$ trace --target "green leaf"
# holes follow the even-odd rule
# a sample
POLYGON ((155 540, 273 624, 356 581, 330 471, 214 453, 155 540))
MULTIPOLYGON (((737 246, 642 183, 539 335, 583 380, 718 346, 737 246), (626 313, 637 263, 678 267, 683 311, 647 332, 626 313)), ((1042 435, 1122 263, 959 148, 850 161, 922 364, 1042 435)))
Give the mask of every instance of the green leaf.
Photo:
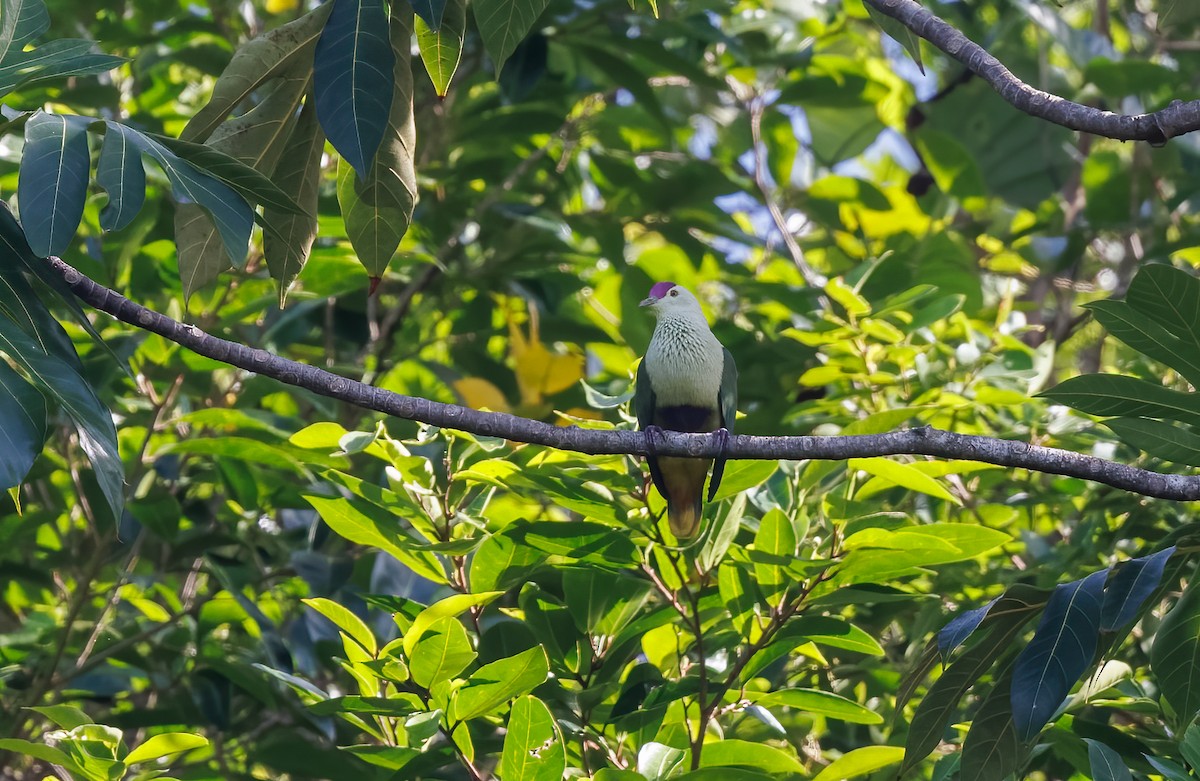
POLYGON ((572 567, 562 570, 564 600, 578 628, 584 632, 608 636, 615 636, 644 606, 652 591, 651 583, 593 567, 586 568, 572 567))
POLYGON ((765 771, 773 774, 804 773, 804 767, 796 758, 780 749, 765 744, 727 738, 705 745, 701 758, 700 767, 747 767, 765 771))
MULTIPOLYGON (((358 171, 358 178, 346 165, 338 165, 337 195, 349 239, 368 275, 374 279, 382 277, 409 227, 417 197, 415 166, 415 122, 413 112, 413 82, 411 66, 412 13, 395 13, 391 23, 391 39, 395 52, 390 113, 385 115, 385 132, 376 154, 365 162, 365 168, 358 171)), ((322 124, 329 136, 330 130, 322 116, 322 124)), ((318 98, 317 108, 320 116, 321 105, 318 98)))
POLYGON ((81 447, 91 463, 98 482, 114 519, 121 519, 124 502, 124 470, 118 449, 116 431, 111 415, 95 394, 89 383, 70 366, 56 357, 46 354, 35 342, 10 320, 0 316, 0 349, 26 372, 34 384, 49 397, 55 400, 76 426, 81 447))
MULTIPOLYGON (((762 519, 754 541, 754 550, 774 556, 787 557, 796 557, 798 542, 793 524, 782 510, 775 508, 766 513, 762 519)), ((784 567, 777 564, 756 564, 754 566, 756 578, 764 596, 768 603, 775 604, 785 591, 791 580, 784 567)))
POLYGON ((810 641, 826 646, 874 656, 884 656, 884 650, 872 636, 862 629, 839 617, 831 616, 804 615, 788 622, 777 636, 781 639, 810 641))
POLYGON ((888 746, 869 746, 849 751, 826 767, 814 777, 812 781, 839 781, 867 774, 901 761, 904 753, 903 748, 888 746))
POLYGON ((207 143, 195 143, 156 134, 147 134, 182 160, 227 185, 248 201, 291 215, 308 216, 312 213, 298 203, 280 184, 276 184, 268 175, 285 153, 285 140, 289 139, 288 126, 300 106, 300 99, 304 93, 305 81, 293 80, 287 88, 277 87, 268 98, 245 114, 220 126, 207 143))
POLYGON ((90 155, 86 132, 89 121, 79 117, 37 112, 25 123, 25 145, 19 173, 18 198, 23 227, 33 252, 41 257, 63 254, 75 236, 83 213, 90 173, 90 155))
POLYGON ((154 735, 135 748, 125 757, 124 762, 128 765, 152 761, 193 749, 208 746, 208 740, 200 735, 181 732, 173 732, 154 735))
POLYGON ((46 404, 44 396, 6 363, 0 362, 0 467, 0 489, 14 488, 20 485, 41 452, 46 439, 46 404))
POLYGON ((1193 577, 1179 599, 1162 620, 1154 636, 1150 651, 1150 663, 1161 694, 1177 715, 1177 724, 1187 724, 1200 710, 1200 678, 1196 677, 1197 661, 1200 657, 1200 578, 1193 577))
POLYGON ((528 693, 547 679, 549 668, 546 653, 540 645, 513 656, 484 665, 471 675, 464 686, 458 690, 452 711, 457 720, 464 721, 490 713, 517 697, 528 693))
POLYGON ((963 746, 961 766, 961 781, 1003 781, 1016 771, 1023 761, 1026 751, 1018 739, 1012 717, 1011 696, 1012 675, 1010 671, 995 685, 975 714, 963 746))
POLYGON ((768 480, 776 471, 779 467, 779 462, 772 460, 740 460, 728 462, 721 484, 713 501, 718 502, 760 485, 768 480))
POLYGON ((24 46, 49 29, 50 19, 43 0, 4 0, 0 10, 0 63, 20 55, 24 46))
POLYGON ((703 542, 696 556, 697 567, 702 572, 710 572, 719 565, 739 532, 747 503, 747 498, 744 492, 734 496, 733 501, 719 508, 716 520, 707 528, 703 542))
POLYGON ((321 179, 321 161, 324 150, 325 138, 317 120, 313 103, 308 101, 302 110, 274 175, 279 187, 296 194, 297 203, 305 213, 293 214, 268 206, 264 208, 263 219, 272 228, 263 233, 263 250, 269 273, 278 283, 280 309, 285 305, 287 293, 307 262, 318 231, 318 197, 321 179))
POLYGON ((447 576, 436 556, 427 552, 412 550, 404 544, 412 542, 405 539, 397 518, 384 510, 364 501, 313 495, 304 495, 305 500, 309 502, 334 531, 350 541, 375 547, 394 556, 422 576, 439 583, 447 583, 447 576))
POLYGON ((864 2, 863 4, 872 20, 888 35, 903 47, 916 64, 924 76, 925 72, 920 50, 920 39, 915 33, 897 20, 880 12, 868 2, 864 2))
POLYGON ((1088 746, 1088 753, 1093 781, 1133 781, 1132 776, 1118 753, 1106 745, 1094 739, 1084 738, 1088 746))
POLYGON ((476 653, 464 628, 456 617, 444 616, 435 621, 424 630, 409 656, 409 668, 413 682, 427 689, 435 683, 450 681, 476 659, 476 653))
MULTIPOLYGON (((395 89, 396 54, 389 36, 388 17, 382 0, 333 0, 333 6, 316 46, 313 66, 316 109, 322 128, 336 150, 365 181, 369 175, 369 168, 388 130, 388 117, 395 89)), ((404 13, 398 7, 392 21, 404 13)))
POLYGON ((239 46, 214 86, 211 98, 190 120, 181 135, 182 140, 203 143, 231 112, 261 86, 281 74, 299 69, 309 70, 312 66, 314 50, 335 3, 323 3, 294 21, 282 25, 239 46))
POLYGON ((343 605, 325 598, 311 598, 300 600, 329 620, 348 635, 373 657, 378 656, 378 647, 373 633, 364 621, 343 605))
POLYGON ((1196 320, 1195 313, 1200 311, 1200 281, 1191 273, 1166 264, 1151 263, 1143 266, 1131 282, 1125 298, 1126 303, 1144 316, 1157 322, 1194 351, 1200 347, 1200 324, 1196 320))
POLYGON ((0 750, 10 751, 64 767, 83 776, 83 771, 75 764, 67 754, 60 749, 43 744, 21 739, 9 738, 0 740, 0 750))
POLYGON ((791 688, 769 692, 754 699, 754 703, 766 708, 787 707, 805 713, 819 715, 850 723, 863 724, 879 724, 883 722, 883 716, 860 704, 842 696, 821 690, 804 688, 791 688))
POLYGON ((877 457, 849 459, 848 469, 861 470, 902 487, 961 505, 961 501, 948 492, 943 486, 934 479, 910 465, 893 461, 887 458, 877 457))
POLYGON ((505 593, 498 591, 467 594, 455 594, 438 601, 421 611, 416 617, 403 638, 405 653, 411 655, 415 649, 415 645, 426 631, 444 618, 456 617, 471 608, 483 606, 488 604, 505 593))
POLYGON ((437 25, 427 22, 418 7, 415 29, 422 60, 439 97, 445 97, 462 55, 466 18, 466 0, 444 0, 445 15, 437 25))
POLYGON ((685 754, 683 750, 675 748, 656 742, 650 742, 643 745, 637 754, 637 770, 642 776, 650 781, 659 781, 668 777, 672 770, 681 764, 685 754))
POLYGON ((473 0, 472 5, 477 25, 487 51, 493 62, 498 77, 505 63, 532 28, 537 19, 548 5, 550 0, 473 0))
POLYGON ((0 95, 5 95, 18 88, 31 86, 52 80, 71 76, 104 73, 126 62, 125 58, 96 52, 96 43, 90 39, 54 39, 29 51, 12 52, 0 64, 0 95))
POLYGON ((1176 551, 1176 546, 1172 545, 1153 554, 1124 562, 1116 569, 1116 573, 1106 584, 1101 614, 1101 630, 1114 631, 1123 628, 1136 617, 1145 601, 1158 589, 1167 562, 1176 551))
POLYGON ((80 709, 74 706, 66 705, 52 705, 50 706, 34 706, 29 709, 41 714, 47 718, 60 728, 68 730, 86 724, 94 723, 93 719, 80 709))
POLYGON ((104 139, 97 165, 96 182, 107 193, 108 201, 100 212, 100 224, 103 229, 109 231, 122 229, 128 226, 144 205, 146 181, 145 170, 140 151, 130 136, 133 131, 118 123, 106 121, 104 139))
POLYGON ((1200 436, 1177 423, 1139 418, 1113 418, 1103 422, 1124 441, 1134 447, 1162 459, 1192 466, 1200 466, 1200 436))
POLYGON ((530 573, 545 561, 545 554, 511 537, 507 529, 484 539, 471 561, 469 582, 474 590, 487 591, 508 589, 524 581, 530 573))
POLYGON ((967 692, 996 662, 1008 650, 1025 625, 1029 616, 1023 613, 1007 614, 984 636, 954 661, 930 687, 914 713, 905 742, 905 759, 900 773, 906 773, 926 758, 940 743, 953 716, 957 712, 960 701, 967 692))
POLYGON ((1197 347, 1189 341, 1182 339, 1180 333, 1172 331, 1127 302, 1111 300, 1090 302, 1085 307, 1108 332, 1135 350, 1176 370, 1195 387, 1200 387, 1200 361, 1197 357, 1197 347))
POLYGON ((525 695, 514 702, 508 718, 501 759, 500 771, 502 779, 519 779, 523 781, 561 781, 567 765, 565 749, 561 732, 551 711, 541 700, 531 695, 525 695))
POLYGON ((1018 737, 1025 742, 1031 741, 1052 717, 1075 683, 1094 660, 1100 629, 1100 621, 1104 584, 1109 572, 1105 569, 1071 583, 1059 585, 1051 596, 1032 639, 1018 656, 1014 664, 1012 691, 1012 714, 1018 737))
POLYGON ((1200 402, 1195 394, 1177 391, 1137 378, 1122 375, 1088 374, 1068 379, 1039 395, 1090 414, 1101 416, 1147 417, 1178 421, 1193 424, 1200 424, 1200 402))

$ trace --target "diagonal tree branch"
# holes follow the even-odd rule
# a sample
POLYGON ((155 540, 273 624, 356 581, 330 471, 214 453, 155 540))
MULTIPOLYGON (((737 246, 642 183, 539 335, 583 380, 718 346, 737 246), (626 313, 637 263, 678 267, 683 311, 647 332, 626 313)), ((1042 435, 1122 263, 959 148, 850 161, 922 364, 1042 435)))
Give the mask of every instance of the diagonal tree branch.
POLYGON ((1174 137, 1200 129, 1200 101, 1174 101, 1165 108, 1151 114, 1123 115, 1079 104, 1035 88, 1020 80, 998 60, 955 28, 926 9, 914 0, 862 0, 870 7, 896 20, 982 78, 1005 100, 1023 112, 1068 128, 1118 140, 1140 140, 1159 145, 1174 137))
MULTIPOLYGON (((80 299, 122 321, 160 335, 196 353, 331 398, 404 419, 472 433, 589 454, 648 454, 644 433, 627 430, 597 430, 563 427, 503 413, 485 412, 391 392, 212 335, 142 306, 95 282, 56 257, 47 261, 80 299)), ((1200 500, 1200 477, 1159 473, 1067 451, 977 435, 963 435, 924 427, 873 435, 768 437, 741 435, 730 436, 727 456, 736 459, 844 460, 849 458, 907 454, 963 459, 1081 478, 1151 497, 1193 501, 1200 500)), ((667 431, 656 444, 657 454, 712 458, 720 450, 716 439, 706 434, 686 434, 667 431)))

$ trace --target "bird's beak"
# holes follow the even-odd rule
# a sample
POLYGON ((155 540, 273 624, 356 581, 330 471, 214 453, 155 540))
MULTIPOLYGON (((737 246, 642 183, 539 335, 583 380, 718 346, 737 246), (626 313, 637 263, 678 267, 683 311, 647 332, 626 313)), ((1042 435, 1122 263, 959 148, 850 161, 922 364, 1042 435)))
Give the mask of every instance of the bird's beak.
POLYGON ((642 300, 639 304, 640 307, 652 306, 659 300, 652 297, 647 297, 646 299, 642 300))

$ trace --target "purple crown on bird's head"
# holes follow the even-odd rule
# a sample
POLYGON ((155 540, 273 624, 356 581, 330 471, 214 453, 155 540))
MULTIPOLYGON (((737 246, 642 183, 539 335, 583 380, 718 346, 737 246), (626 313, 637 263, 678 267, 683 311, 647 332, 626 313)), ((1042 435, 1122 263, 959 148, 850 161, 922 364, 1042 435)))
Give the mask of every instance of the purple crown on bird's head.
POLYGON ((671 289, 676 286, 674 282, 663 281, 654 284, 649 292, 649 298, 658 300, 664 298, 671 289))

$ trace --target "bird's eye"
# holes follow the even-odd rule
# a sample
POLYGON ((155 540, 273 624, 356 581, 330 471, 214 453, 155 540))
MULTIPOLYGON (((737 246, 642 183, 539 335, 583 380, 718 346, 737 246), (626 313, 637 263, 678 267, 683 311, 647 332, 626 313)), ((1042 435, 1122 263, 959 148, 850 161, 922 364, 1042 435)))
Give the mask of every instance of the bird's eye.
POLYGON ((678 291, 676 290, 671 290, 669 294, 670 296, 674 297, 678 295, 678 291))

